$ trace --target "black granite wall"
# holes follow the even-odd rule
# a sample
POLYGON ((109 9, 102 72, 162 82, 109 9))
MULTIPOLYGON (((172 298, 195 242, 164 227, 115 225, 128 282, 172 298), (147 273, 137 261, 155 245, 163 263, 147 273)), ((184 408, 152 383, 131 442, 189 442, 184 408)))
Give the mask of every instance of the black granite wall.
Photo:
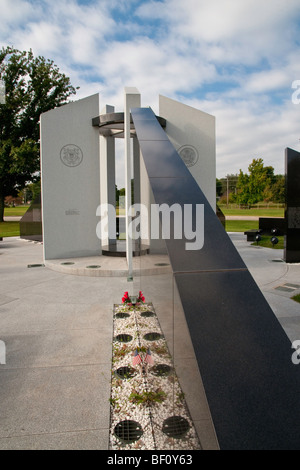
POLYGON ((212 417, 221 449, 300 449, 300 367, 293 364, 291 358, 292 352, 291 343, 208 202, 203 193, 162 129, 150 108, 136 108, 131 111, 142 154, 156 204, 180 204, 183 210, 185 204, 204 204, 204 245, 200 250, 187 251, 185 238, 166 240, 167 250, 185 314, 212 417))
POLYGON ((259 229, 262 231, 263 235, 284 235, 286 231, 285 220, 285 218, 269 217, 259 217, 259 229), (276 230, 276 232, 275 233, 272 231, 276 230))
POLYGON ((41 198, 40 193, 36 198, 31 204, 26 212, 23 216, 20 221, 20 238, 29 240, 38 241, 43 241, 42 230, 42 221, 41 198))
POLYGON ((285 212, 286 230, 284 254, 285 261, 289 263, 296 263, 300 262, 300 153, 287 147, 285 151, 286 190, 286 207, 285 212))

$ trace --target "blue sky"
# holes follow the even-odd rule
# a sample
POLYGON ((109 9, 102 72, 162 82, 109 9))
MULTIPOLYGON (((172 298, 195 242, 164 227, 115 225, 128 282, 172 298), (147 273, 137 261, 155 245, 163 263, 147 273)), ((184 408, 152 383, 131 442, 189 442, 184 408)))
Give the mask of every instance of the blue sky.
MULTIPOLYGON (((117 111, 123 109, 123 94, 125 85, 137 87, 142 95, 142 106, 150 106, 158 113, 158 95, 162 94, 214 115, 216 119, 217 153, 217 178, 247 169, 253 158, 262 157, 266 165, 272 165, 277 173, 284 173, 284 148, 289 147, 300 151, 300 105, 293 100, 292 82, 300 79, 300 0, 162 0, 158 1, 146 0, 0 0, 0 46, 12 45, 21 50, 32 49, 35 55, 41 55, 53 60, 60 69, 70 77, 73 85, 81 87, 74 100, 99 92, 101 106, 108 104, 114 105, 117 111)), ((123 171, 120 162, 119 175, 123 171)))

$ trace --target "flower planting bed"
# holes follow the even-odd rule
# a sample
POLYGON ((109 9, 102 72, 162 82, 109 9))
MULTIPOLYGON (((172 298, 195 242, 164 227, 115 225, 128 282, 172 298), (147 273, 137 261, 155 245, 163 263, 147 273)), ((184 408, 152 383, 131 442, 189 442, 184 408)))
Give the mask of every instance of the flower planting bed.
POLYGON ((181 450, 200 450, 200 446, 198 438, 186 405, 183 393, 178 380, 169 351, 154 309, 150 302, 135 306, 127 305, 114 305, 114 326, 111 389, 111 399, 110 450, 117 450, 181 450))

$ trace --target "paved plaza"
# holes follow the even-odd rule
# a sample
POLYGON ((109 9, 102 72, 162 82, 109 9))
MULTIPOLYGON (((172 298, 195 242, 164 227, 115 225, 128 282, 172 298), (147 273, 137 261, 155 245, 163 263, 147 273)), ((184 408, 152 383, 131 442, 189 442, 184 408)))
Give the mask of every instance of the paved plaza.
MULTIPOLYGON (((108 276, 82 275, 82 271, 72 272, 74 265, 65 265, 63 273, 43 265, 42 244, 14 238, 4 238, 0 245, 0 339, 6 343, 6 364, 0 366, 0 449, 108 449, 110 410, 109 406, 113 325, 112 316, 113 304, 120 303, 123 292, 131 288, 121 266, 118 275, 113 276, 112 270, 118 267, 112 264, 125 262, 111 259, 108 276)), ((150 270, 152 258, 147 258, 145 277, 133 281, 134 289, 144 286, 160 318, 162 328, 173 352, 176 343, 174 332, 185 339, 175 354, 176 370, 182 382, 188 405, 204 449, 216 449, 217 445, 196 365, 195 359, 188 343, 188 334, 182 318, 175 327, 171 316, 164 316, 162 312, 168 312, 174 288, 171 275, 167 270, 154 273, 150 270), (196 382, 201 398, 194 395, 189 384, 196 382)), ((300 305, 290 298, 300 292, 300 264, 288 265, 283 261, 283 250, 252 246, 243 234, 231 233, 230 237, 291 341, 300 339, 300 305)))

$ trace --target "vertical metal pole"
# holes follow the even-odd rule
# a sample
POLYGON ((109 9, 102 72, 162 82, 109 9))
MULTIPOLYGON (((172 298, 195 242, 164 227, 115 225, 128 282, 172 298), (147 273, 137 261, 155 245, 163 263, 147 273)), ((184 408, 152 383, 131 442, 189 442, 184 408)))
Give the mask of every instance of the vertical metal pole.
POLYGON ((125 206, 126 240, 126 253, 128 268, 128 276, 129 278, 133 276, 132 258, 133 254, 132 230, 131 229, 131 214, 130 210, 131 206, 131 178, 132 160, 130 140, 130 109, 140 107, 141 103, 140 94, 136 88, 129 87, 125 87, 125 95, 124 118, 124 129, 125 151, 125 206))
POLYGON ((6 103, 6 89, 5 82, 4 80, 0 80, 0 104, 1 104, 5 105, 6 103))
MULTIPOLYGON (((107 205, 108 211, 108 227, 102 227, 101 238, 101 245, 109 245, 112 243, 116 243, 116 219, 114 211, 110 209, 113 205, 114 209, 116 204, 115 197, 115 142, 114 137, 105 137, 100 134, 100 201, 101 205, 107 205)), ((100 114, 112 113, 116 110, 113 106, 105 105, 100 114)))
POLYGON ((229 183, 228 174, 227 176, 227 207, 228 209, 229 199, 229 183))

